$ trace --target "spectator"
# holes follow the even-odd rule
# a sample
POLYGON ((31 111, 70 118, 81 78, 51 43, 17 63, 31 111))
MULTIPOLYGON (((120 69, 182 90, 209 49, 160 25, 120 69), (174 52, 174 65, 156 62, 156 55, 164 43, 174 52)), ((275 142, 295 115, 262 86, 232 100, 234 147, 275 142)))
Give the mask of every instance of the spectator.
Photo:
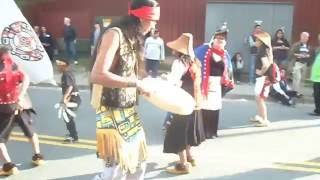
POLYGON ((307 65, 311 63, 312 53, 311 47, 308 45, 309 37, 310 36, 308 32, 302 32, 300 36, 300 41, 294 44, 291 49, 290 57, 292 57, 291 62, 290 61, 291 65, 293 68, 289 68, 290 71, 292 71, 293 79, 293 89, 298 92, 298 96, 300 97, 302 96, 301 91, 301 87, 305 79, 307 67, 307 65))
POLYGON ((315 61, 313 64, 311 72, 311 80, 313 83, 313 87, 314 91, 313 93, 314 95, 315 109, 313 113, 309 113, 311 114, 309 115, 320 116, 320 35, 319 33, 318 38, 319 46, 316 51, 316 56, 315 61))
POLYGON ((160 61, 165 59, 165 52, 164 41, 160 38, 159 34, 160 35, 158 30, 154 30, 151 37, 147 38, 145 42, 145 48, 146 68, 146 72, 154 78, 158 75, 158 71, 160 66, 160 61))
POLYGON ((248 39, 249 43, 251 57, 250 57, 248 65, 249 83, 252 84, 255 82, 255 64, 257 52, 256 42, 256 38, 255 35, 260 32, 262 31, 262 25, 261 27, 262 21, 255 21, 255 24, 254 29, 252 33, 249 37, 248 39))
POLYGON ((286 68, 288 64, 288 53, 290 49, 290 45, 287 39, 285 38, 283 29, 278 29, 276 32, 272 41, 272 45, 274 58, 275 61, 280 68, 286 68))
POLYGON ((40 27, 38 26, 34 26, 34 31, 39 38, 40 35, 40 27))
POLYGON ((286 77, 286 71, 285 69, 281 69, 280 72, 281 80, 277 83, 272 85, 270 93, 270 96, 277 100, 281 101, 282 103, 282 104, 290 106, 295 104, 295 99, 297 96, 297 92, 292 90, 289 86, 286 77))
POLYGON ((41 33, 40 38, 39 36, 41 42, 45 49, 51 61, 52 62, 53 62, 54 52, 54 40, 51 34, 47 32, 47 31, 46 27, 42 26, 41 29, 41 33))
POLYGON ((238 52, 232 57, 232 61, 234 69, 234 76, 236 83, 240 83, 241 79, 241 75, 243 67, 243 65, 244 63, 240 52, 238 52))
POLYGON ((96 47, 99 36, 100 36, 101 28, 100 24, 97 22, 94 24, 94 29, 91 35, 91 56, 93 55, 95 47, 96 47))
POLYGON ((64 20, 64 36, 65 50, 69 59, 69 61, 74 61, 74 64, 78 64, 78 61, 76 59, 76 47, 75 49, 76 41, 76 32, 74 28, 71 24, 71 19, 67 17, 65 17, 64 20))

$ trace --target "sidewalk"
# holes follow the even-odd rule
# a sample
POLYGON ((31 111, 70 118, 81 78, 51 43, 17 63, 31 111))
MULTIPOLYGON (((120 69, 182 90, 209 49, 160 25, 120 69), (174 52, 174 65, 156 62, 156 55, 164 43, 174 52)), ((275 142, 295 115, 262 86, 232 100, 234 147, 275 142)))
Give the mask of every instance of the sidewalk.
MULTIPOLYGON (((227 100, 228 99, 241 99, 254 100, 254 85, 250 85, 247 83, 241 83, 236 85, 235 89, 234 89, 226 95, 227 100)), ((84 67, 80 65, 72 65, 71 67, 74 72, 77 83, 80 89, 88 89, 89 87, 89 76, 90 72, 84 67)), ((312 93, 313 95, 313 90, 311 86, 305 86, 302 91, 302 94, 305 96, 299 100, 299 102, 304 103, 313 103, 313 98, 312 93)), ((55 66, 54 67, 54 78, 55 80, 59 85, 60 81, 61 75, 57 70, 55 66)), ((49 87, 53 85, 47 84, 37 84, 39 85, 34 85, 36 86, 45 87, 49 87)))
MULTIPOLYGON (((254 100, 254 85, 250 85, 247 83, 242 83, 238 85, 236 85, 235 89, 226 95, 226 98, 233 99, 247 99, 254 100)), ((304 103, 313 103, 313 90, 311 86, 305 86, 302 90, 302 94, 304 95, 299 101, 299 102, 304 103)), ((269 99, 270 101, 270 98, 269 99)))

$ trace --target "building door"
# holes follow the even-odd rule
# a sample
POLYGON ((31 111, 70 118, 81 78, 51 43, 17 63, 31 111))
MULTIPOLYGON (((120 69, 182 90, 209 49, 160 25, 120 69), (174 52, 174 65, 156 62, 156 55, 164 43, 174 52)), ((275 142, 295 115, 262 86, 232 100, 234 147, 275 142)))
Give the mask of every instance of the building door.
MULTIPOLYGON (((263 20, 262 26, 264 30, 270 33, 272 37, 273 37, 276 30, 284 26, 285 30, 286 37, 290 42, 291 38, 293 18, 293 4, 265 3, 208 3, 207 7, 206 16, 206 23, 205 38, 208 42, 212 35, 218 27, 222 25, 223 22, 227 22, 229 30, 228 41, 227 47, 229 52, 231 56, 236 52, 241 52, 245 60, 245 64, 247 64, 246 61, 249 57, 249 49, 247 41, 248 36, 250 35, 253 29, 255 19, 256 20, 263 20)), ((245 71, 246 71, 248 65, 245 65, 245 71)))

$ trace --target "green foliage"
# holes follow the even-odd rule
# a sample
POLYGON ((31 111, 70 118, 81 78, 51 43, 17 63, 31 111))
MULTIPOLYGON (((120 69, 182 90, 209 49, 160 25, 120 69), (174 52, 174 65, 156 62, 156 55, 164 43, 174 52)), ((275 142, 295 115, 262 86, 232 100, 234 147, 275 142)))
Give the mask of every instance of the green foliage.
POLYGON ((26 4, 30 4, 39 3, 50 1, 51 0, 14 0, 19 7, 22 7, 26 5, 26 4))

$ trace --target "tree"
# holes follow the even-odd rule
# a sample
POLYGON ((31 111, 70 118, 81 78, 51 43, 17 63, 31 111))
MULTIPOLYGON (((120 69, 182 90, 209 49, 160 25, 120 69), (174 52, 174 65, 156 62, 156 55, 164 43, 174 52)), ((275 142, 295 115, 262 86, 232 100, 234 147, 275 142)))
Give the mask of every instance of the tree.
POLYGON ((51 1, 49 0, 14 0, 16 3, 20 8, 26 5, 27 4, 44 3, 43 2, 51 1))

